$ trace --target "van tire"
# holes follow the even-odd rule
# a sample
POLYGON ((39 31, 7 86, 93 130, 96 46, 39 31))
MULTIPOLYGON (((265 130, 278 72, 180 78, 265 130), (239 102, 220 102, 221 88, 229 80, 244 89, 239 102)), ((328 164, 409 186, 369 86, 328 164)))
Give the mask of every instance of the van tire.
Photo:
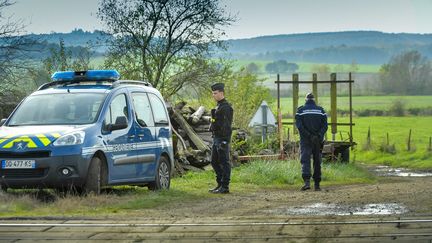
POLYGON ((170 186, 171 174, 171 170, 169 161, 165 156, 161 156, 159 160, 157 168, 156 173, 155 181, 150 183, 148 186, 149 189, 154 191, 163 190, 168 190, 170 186))
POLYGON ((101 177, 102 179, 101 172, 102 172, 101 167, 101 161, 98 157, 94 157, 91 161, 88 171, 86 181, 83 187, 83 193, 86 194, 93 193, 97 195, 99 195, 101 191, 101 177))
POLYGON ((0 191, 6 193, 8 189, 8 187, 4 186, 0 186, 0 191))

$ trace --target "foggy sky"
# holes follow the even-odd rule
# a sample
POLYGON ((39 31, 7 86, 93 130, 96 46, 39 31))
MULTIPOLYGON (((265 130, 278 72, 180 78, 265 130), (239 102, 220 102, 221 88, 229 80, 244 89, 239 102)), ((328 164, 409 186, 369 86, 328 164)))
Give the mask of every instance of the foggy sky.
MULTIPOLYGON (((245 38, 266 35, 299 33, 356 30, 373 30, 397 33, 432 33, 432 0, 221 0, 228 12, 237 16, 238 21, 226 29, 227 36, 223 39, 230 39, 245 38)), ((11 16, 15 19, 22 19, 27 26, 26 30, 31 33, 69 32, 76 28, 91 31, 105 28, 96 17, 98 5, 98 0, 16 0, 16 4, 8 8, 5 12, 6 16, 11 16)))

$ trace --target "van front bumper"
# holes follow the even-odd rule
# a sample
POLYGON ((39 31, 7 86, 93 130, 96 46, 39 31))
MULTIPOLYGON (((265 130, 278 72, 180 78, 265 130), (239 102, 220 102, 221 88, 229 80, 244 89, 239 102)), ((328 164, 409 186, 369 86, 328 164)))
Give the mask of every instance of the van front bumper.
POLYGON ((0 185, 4 188, 59 188, 73 186, 82 186, 85 182, 87 171, 92 157, 84 157, 81 155, 68 155, 66 156, 58 156, 39 158, 0 158, 0 160, 35 160, 35 168, 27 169, 8 169, 0 168, 0 185))

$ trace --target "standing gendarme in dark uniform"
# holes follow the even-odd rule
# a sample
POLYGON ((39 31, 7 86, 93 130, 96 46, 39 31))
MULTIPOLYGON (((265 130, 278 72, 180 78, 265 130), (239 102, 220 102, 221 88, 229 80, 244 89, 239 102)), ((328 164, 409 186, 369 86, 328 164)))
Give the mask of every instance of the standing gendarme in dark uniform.
POLYGON ((224 83, 217 83, 211 86, 213 98, 217 101, 217 107, 211 111, 212 117, 210 131, 212 131, 213 139, 211 164, 216 174, 217 187, 208 191, 212 193, 229 193, 229 187, 231 172, 231 165, 229 159, 230 145, 232 130, 233 110, 230 104, 226 100, 224 96, 224 83))
POLYGON ((313 93, 308 93, 305 98, 305 105, 298 108, 296 115, 296 125, 300 134, 300 142, 302 173, 302 177, 304 181, 304 184, 301 190, 306 190, 310 189, 311 167, 310 159, 312 154, 314 171, 313 175, 315 190, 320 192, 321 170, 321 151, 324 139, 324 136, 328 127, 327 120, 327 116, 323 108, 315 104, 313 93))

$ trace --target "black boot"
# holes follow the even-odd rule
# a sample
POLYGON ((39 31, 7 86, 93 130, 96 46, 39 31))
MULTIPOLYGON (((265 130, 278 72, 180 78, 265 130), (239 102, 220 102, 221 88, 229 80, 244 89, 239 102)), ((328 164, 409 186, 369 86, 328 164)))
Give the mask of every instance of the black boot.
POLYGON ((301 188, 301 191, 303 191, 311 189, 310 184, 310 180, 304 180, 304 184, 301 188))
POLYGON ((221 189, 221 185, 219 182, 216 187, 212 189, 209 189, 209 192, 213 193, 219 189, 220 187, 221 189))
POLYGON ((214 193, 221 194, 225 194, 229 193, 229 187, 221 186, 220 188, 212 192, 214 193))
POLYGON ((315 182, 314 185, 314 190, 317 191, 321 191, 320 184, 319 182, 315 182))

